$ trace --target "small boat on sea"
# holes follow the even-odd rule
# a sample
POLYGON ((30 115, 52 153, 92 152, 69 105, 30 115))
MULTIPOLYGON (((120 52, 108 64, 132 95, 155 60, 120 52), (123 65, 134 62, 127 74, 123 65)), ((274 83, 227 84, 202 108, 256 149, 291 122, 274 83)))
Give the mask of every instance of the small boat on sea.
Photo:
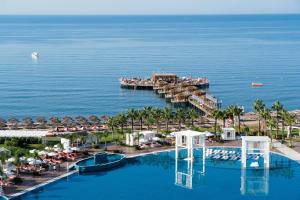
POLYGON ((37 52, 32 52, 31 56, 33 60, 34 58, 35 60, 39 58, 39 53, 37 52))
POLYGON ((252 82, 251 86, 252 84, 252 87, 261 87, 265 85, 262 83, 256 82, 252 82))

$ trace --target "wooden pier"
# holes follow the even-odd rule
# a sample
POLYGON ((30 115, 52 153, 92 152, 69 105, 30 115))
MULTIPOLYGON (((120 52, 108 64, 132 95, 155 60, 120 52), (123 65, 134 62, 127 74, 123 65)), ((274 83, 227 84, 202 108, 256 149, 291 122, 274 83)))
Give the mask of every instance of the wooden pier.
POLYGON ((152 90, 160 96, 171 102, 173 104, 180 104, 184 103, 189 104, 194 107, 200 110, 206 114, 210 114, 213 110, 221 107, 221 102, 216 98, 206 93, 206 90, 209 86, 209 80, 206 78, 181 78, 174 74, 154 74, 151 79, 130 78, 121 78, 120 81, 121 88, 131 89, 135 89, 152 90))

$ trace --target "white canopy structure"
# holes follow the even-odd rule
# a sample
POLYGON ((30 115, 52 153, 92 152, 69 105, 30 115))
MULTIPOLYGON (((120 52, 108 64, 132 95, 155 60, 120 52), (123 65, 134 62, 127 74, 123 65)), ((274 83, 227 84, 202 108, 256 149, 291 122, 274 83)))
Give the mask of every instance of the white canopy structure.
POLYGON ((199 132, 190 130, 187 130, 183 131, 175 132, 176 138, 176 152, 175 150, 176 155, 176 159, 178 158, 178 154, 179 148, 183 148, 187 149, 187 160, 193 160, 193 152, 194 148, 203 148, 203 161, 205 158, 205 142, 206 134, 202 132, 199 132))
POLYGON ((270 156, 270 138, 266 136, 242 136, 242 168, 245 169, 247 165, 247 155, 250 154, 255 154, 262 155, 264 160, 264 168, 269 168, 270 156))
POLYGON ((234 128, 223 128, 222 131, 223 129, 223 133, 221 135, 222 140, 236 140, 236 133, 234 128))
POLYGON ((28 137, 41 138, 47 136, 49 134, 48 130, 0 130, 0 137, 14 138, 28 137))

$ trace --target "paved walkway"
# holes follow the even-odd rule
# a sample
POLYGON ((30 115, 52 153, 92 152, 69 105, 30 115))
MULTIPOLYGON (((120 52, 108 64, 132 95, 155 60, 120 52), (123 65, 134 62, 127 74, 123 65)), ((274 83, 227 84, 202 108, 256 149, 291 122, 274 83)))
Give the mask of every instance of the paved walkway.
POLYGON ((291 159, 295 160, 299 162, 300 162, 300 153, 288 147, 284 144, 281 144, 279 141, 273 140, 273 147, 274 147, 281 153, 285 155, 291 159))

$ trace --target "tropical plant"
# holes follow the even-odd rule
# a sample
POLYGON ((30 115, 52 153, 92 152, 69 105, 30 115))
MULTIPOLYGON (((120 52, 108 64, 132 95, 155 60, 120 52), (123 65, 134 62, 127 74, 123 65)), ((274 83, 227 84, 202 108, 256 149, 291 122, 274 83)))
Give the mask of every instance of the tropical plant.
POLYGON ((168 132, 169 128, 169 123, 170 121, 173 117, 172 109, 167 107, 163 110, 163 118, 165 119, 166 123, 166 129, 168 132))
MULTIPOLYGON (((235 113, 234 115, 235 106, 233 105, 229 105, 226 110, 227 114, 228 117, 232 119, 233 124, 235 127, 235 113)), ((222 114, 220 113, 219 113, 220 115, 222 114)))
POLYGON ((237 116, 238 120, 238 128, 240 134, 241 132, 241 115, 243 115, 244 111, 244 109, 243 108, 239 106, 235 106, 234 109, 234 115, 237 116))
POLYGON ((211 114, 212 118, 213 116, 214 122, 214 132, 216 135, 217 131, 217 120, 221 118, 222 114, 222 111, 218 109, 215 109, 211 114))
POLYGON ((137 117, 140 122, 140 129, 142 132, 143 126, 143 119, 146 118, 147 114, 147 111, 143 109, 139 110, 138 109, 137 116, 137 117))
POLYGON ((176 111, 176 115, 175 113, 176 118, 178 121, 178 127, 179 131, 180 131, 182 127, 180 126, 182 126, 182 122, 185 120, 186 114, 185 110, 182 108, 177 108, 176 111))
POLYGON ((198 114, 196 110, 192 108, 192 110, 191 108, 188 112, 188 116, 190 120, 191 118, 191 124, 193 128, 194 125, 195 118, 196 120, 198 118, 198 114))
POLYGON ((290 113, 287 113, 286 117, 285 115, 285 122, 287 123, 289 131, 288 129, 288 137, 290 141, 290 146, 294 145, 292 143, 292 133, 291 135, 292 131, 292 127, 296 122, 296 115, 290 113))
POLYGON ((285 122, 288 117, 289 113, 283 108, 279 113, 279 115, 281 119, 281 125, 282 123, 281 128, 281 137, 282 141, 284 140, 285 130, 285 122))
POLYGON ((118 123, 121 127, 121 132, 124 133, 124 126, 126 125, 127 121, 127 117, 125 113, 121 113, 117 115, 116 118, 118 122, 118 123))
POLYGON ((223 123, 223 128, 224 128, 226 123, 226 119, 227 119, 229 115, 227 111, 228 110, 220 110, 220 118, 222 119, 223 123))
POLYGON ((258 99, 253 103, 253 108, 254 112, 258 115, 258 136, 261 132, 261 118, 259 112, 260 114, 261 110, 265 107, 265 105, 262 100, 258 99))
POLYGON ((269 127, 270 131, 269 138, 270 136, 271 140, 272 142, 273 134, 273 128, 276 128, 276 121, 272 118, 274 117, 271 117, 267 119, 267 126, 269 127))
POLYGON ((276 138, 278 137, 279 131, 279 125, 280 115, 279 115, 281 110, 283 109, 283 105, 278 101, 276 101, 272 106, 272 111, 273 109, 276 113, 276 138))
POLYGON ((130 109, 128 109, 127 114, 128 117, 131 121, 131 131, 133 134, 134 126, 134 121, 137 117, 137 115, 138 115, 136 110, 132 108, 130 109))
POLYGON ((160 129, 160 121, 162 117, 163 112, 162 111, 160 108, 155 108, 154 110, 153 108, 152 115, 154 120, 155 120, 157 132, 158 133, 160 129))
POLYGON ((267 127, 267 122, 268 118, 272 117, 271 116, 270 111, 268 108, 264 107, 259 111, 260 118, 262 118, 264 122, 264 134, 266 134, 267 130, 266 131, 267 127))

